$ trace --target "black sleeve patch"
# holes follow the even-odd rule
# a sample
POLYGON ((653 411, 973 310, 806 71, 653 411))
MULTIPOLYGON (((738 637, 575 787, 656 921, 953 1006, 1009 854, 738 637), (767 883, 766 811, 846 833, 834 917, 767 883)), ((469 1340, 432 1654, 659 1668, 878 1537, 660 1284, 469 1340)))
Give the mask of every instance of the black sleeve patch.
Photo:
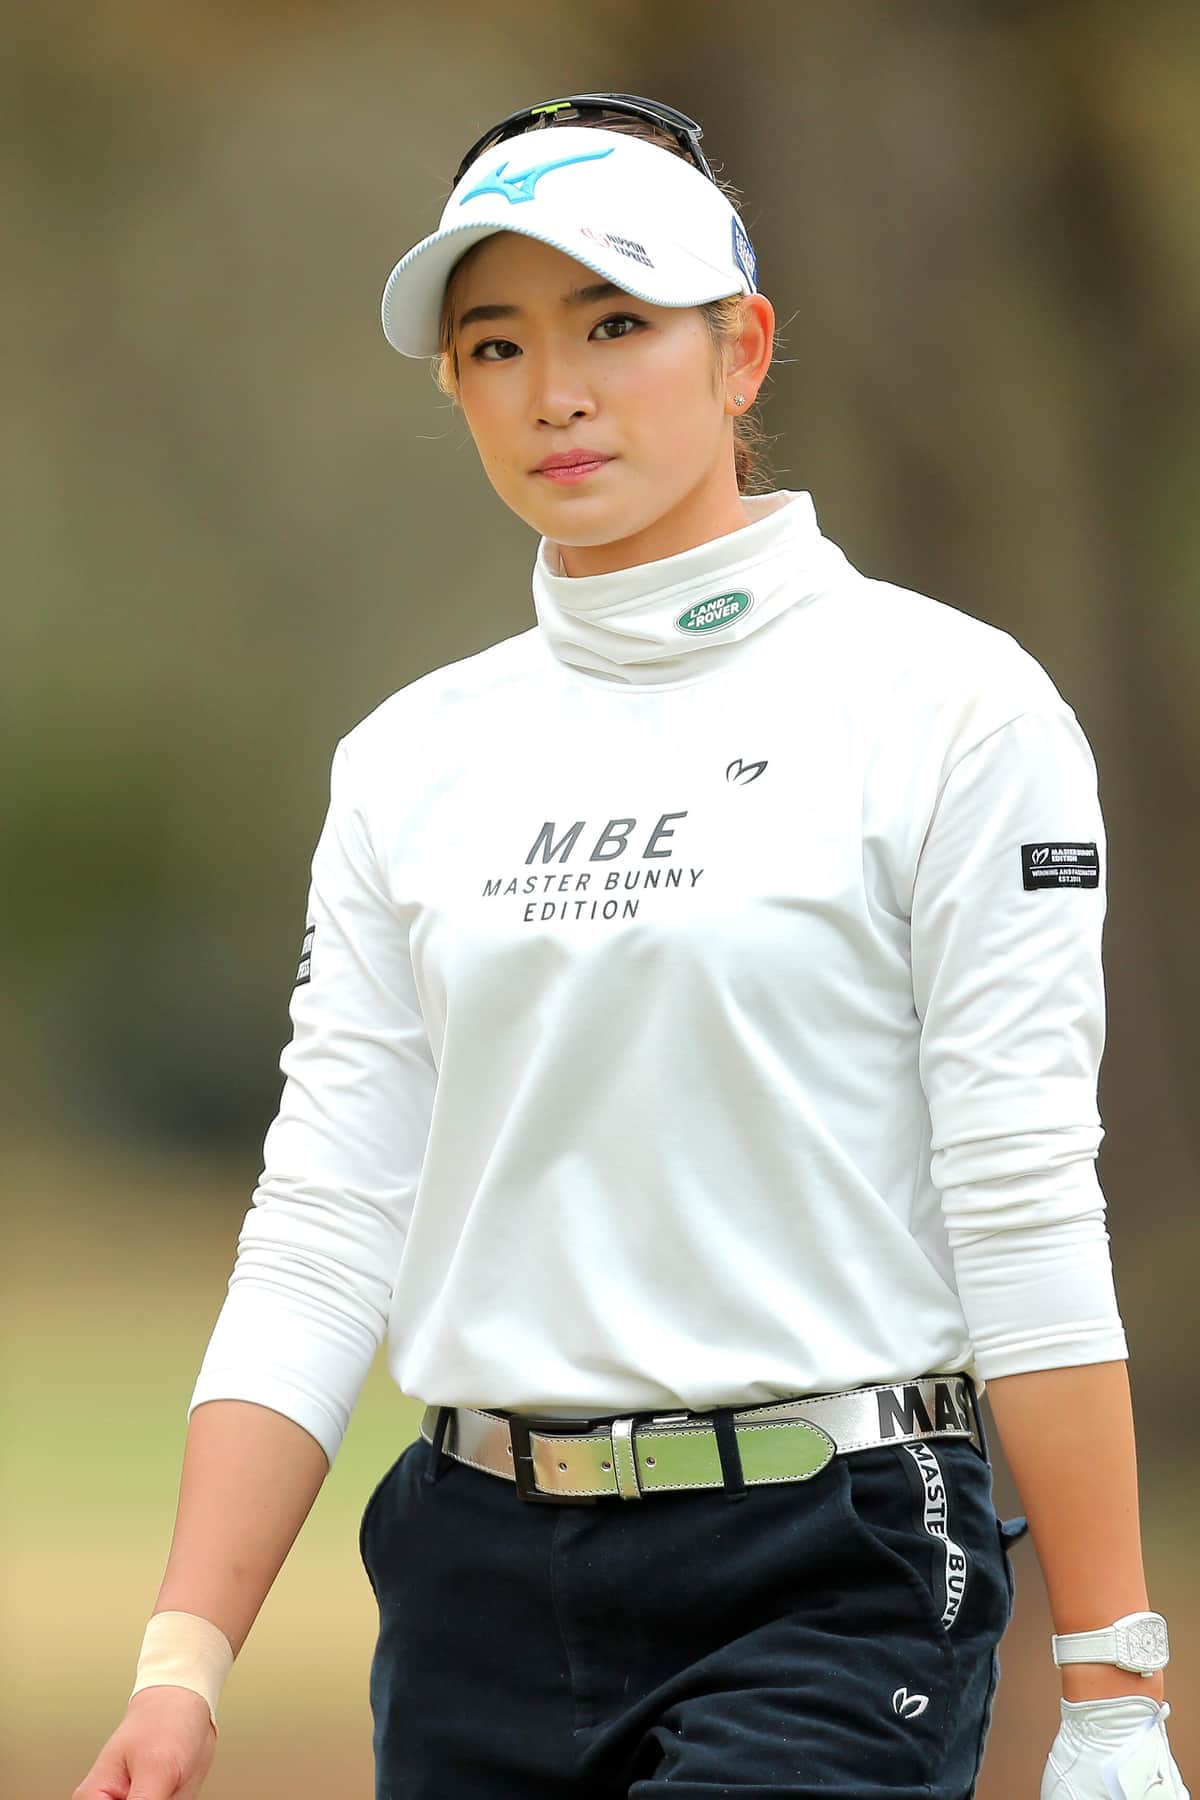
POLYGON ((1096 889, 1099 885, 1098 844, 1093 843, 1044 843, 1021 845, 1024 890, 1031 891, 1056 888, 1096 889))
POLYGON ((305 929, 295 983, 296 986, 309 982, 311 977, 311 958, 315 932, 315 925, 310 925, 305 929))

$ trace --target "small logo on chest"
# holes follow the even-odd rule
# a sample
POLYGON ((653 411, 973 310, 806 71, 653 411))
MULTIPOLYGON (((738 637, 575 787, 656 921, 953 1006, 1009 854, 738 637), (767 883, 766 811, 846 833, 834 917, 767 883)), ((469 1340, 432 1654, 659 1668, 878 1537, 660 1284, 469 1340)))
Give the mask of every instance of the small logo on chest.
POLYGON ((726 769, 726 781, 738 785, 747 785, 759 777, 768 766, 767 760, 746 764, 740 757, 731 762, 726 769))

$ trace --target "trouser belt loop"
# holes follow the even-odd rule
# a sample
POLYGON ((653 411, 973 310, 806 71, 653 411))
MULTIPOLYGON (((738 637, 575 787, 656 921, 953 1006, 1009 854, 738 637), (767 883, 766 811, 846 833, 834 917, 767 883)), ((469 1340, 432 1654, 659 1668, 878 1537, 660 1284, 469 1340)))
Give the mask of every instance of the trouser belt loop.
POLYGON ((713 1409, 711 1414, 724 1487, 726 1500, 735 1501, 744 1499, 747 1491, 734 1421, 735 1408, 713 1409))
POLYGON ((635 1422, 632 1416, 614 1419, 610 1428, 613 1468, 616 1478, 618 1496, 627 1500, 640 1500, 642 1496, 633 1441, 635 1422))
POLYGON ((976 1384, 971 1377, 964 1375, 963 1380, 976 1436, 978 1453, 984 1461, 990 1461, 989 1445, 976 1384))
POLYGON ((447 1406, 443 1406, 438 1409, 437 1420, 431 1441, 432 1454, 424 1478, 426 1485, 433 1485, 446 1470, 451 1466, 453 1459, 445 1449, 445 1441, 448 1429, 454 1418, 455 1408, 447 1406))

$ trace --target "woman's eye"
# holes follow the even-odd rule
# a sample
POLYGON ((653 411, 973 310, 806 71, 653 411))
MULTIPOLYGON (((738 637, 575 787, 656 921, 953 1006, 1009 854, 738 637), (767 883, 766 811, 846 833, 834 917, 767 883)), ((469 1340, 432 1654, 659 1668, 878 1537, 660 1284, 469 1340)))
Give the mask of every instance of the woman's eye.
MULTIPOLYGON (((597 333, 603 333, 599 341, 612 341, 630 335, 643 328, 645 322, 633 315, 613 315, 598 322, 590 335, 594 338, 597 333)), ((520 353, 520 348, 510 340, 493 339, 481 342, 470 353, 471 359, 483 362, 497 362, 511 360, 520 353)))
POLYGON ((507 355, 490 356, 485 353, 492 350, 503 351, 517 351, 517 346, 508 340, 486 340, 478 345, 471 353, 472 359, 482 361, 494 361, 511 360, 507 355))
POLYGON ((641 327, 642 321, 631 315, 615 315, 600 321, 594 330, 602 331, 609 327, 624 326, 630 327, 631 331, 621 330, 613 335, 622 337, 641 327))

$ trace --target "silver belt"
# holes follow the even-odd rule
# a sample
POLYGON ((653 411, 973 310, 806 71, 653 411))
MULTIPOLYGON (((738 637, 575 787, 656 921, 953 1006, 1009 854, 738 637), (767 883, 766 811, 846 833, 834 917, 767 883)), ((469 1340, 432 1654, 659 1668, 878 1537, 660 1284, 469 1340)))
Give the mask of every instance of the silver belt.
POLYGON ((522 1500, 589 1501, 606 1497, 636 1500, 648 1494, 808 1480, 821 1471, 835 1455, 932 1438, 968 1440, 985 1453, 973 1383, 968 1376, 954 1373, 741 1409, 719 1409, 715 1412, 629 1415, 598 1421, 494 1413, 468 1407, 427 1407, 421 1422, 421 1437, 461 1463, 513 1482, 522 1500))

